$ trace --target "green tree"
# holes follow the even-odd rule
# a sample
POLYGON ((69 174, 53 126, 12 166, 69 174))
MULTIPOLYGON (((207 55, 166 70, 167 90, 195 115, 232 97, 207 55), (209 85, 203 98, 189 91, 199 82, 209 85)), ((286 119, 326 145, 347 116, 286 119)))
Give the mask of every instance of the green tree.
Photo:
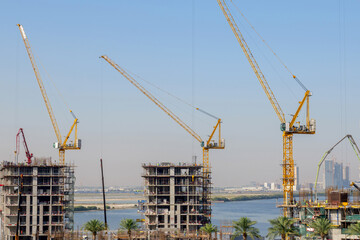
POLYGON ((122 220, 121 220, 120 224, 120 228, 127 231, 129 238, 131 240, 131 235, 132 231, 138 229, 138 225, 137 225, 136 221, 135 221, 132 219, 124 219, 122 220))
POLYGON ((208 235, 210 240, 212 239, 212 233, 216 232, 215 233, 218 231, 217 228, 217 227, 210 223, 209 223, 204 226, 200 228, 200 230, 206 232, 208 235))
POLYGON ((360 237, 360 222, 354 224, 352 224, 349 226, 346 233, 350 235, 352 235, 360 237))
POLYGON ((233 238, 237 237, 238 236, 243 236, 243 240, 247 240, 247 236, 250 236, 253 240, 255 237, 260 238, 260 233, 258 228, 252 227, 258 222, 254 221, 252 221, 248 218, 246 217, 242 217, 237 221, 233 221, 233 226, 235 230, 233 238))
POLYGON ((330 221, 324 218, 318 218, 310 223, 309 226, 314 229, 314 233, 311 235, 316 236, 320 236, 322 240, 324 240, 328 234, 331 228, 332 228, 331 223, 330 221))
POLYGON ((281 236, 281 240, 285 240, 287 236, 292 235, 299 235, 298 231, 297 231, 293 225, 293 224, 297 221, 283 216, 281 216, 275 219, 269 220, 271 226, 272 227, 268 228, 268 232, 267 237, 272 240, 277 236, 281 236))
POLYGON ((104 223, 96 219, 94 219, 85 223, 83 227, 84 230, 89 231, 93 234, 93 239, 95 240, 96 238, 97 233, 101 231, 105 230, 105 226, 104 223))

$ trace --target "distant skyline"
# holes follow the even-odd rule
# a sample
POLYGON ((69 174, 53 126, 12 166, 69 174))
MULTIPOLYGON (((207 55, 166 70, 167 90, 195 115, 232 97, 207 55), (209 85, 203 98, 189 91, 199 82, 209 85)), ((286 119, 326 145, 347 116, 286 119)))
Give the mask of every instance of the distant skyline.
MULTIPOLYGON (((56 138, 16 23, 23 25, 38 60, 45 86, 63 136, 71 126, 72 118, 52 82, 80 120, 78 132, 83 144, 82 151, 67 151, 66 160, 76 163, 77 186, 101 186, 99 158, 104 160, 105 181, 108 186, 142 186, 141 164, 151 162, 190 162, 194 154, 201 163, 201 150, 199 143, 145 97, 99 56, 107 55, 121 66, 188 102, 223 119, 222 134, 226 141, 226 150, 210 151, 214 186, 241 186, 253 182, 281 181, 282 137, 277 117, 260 86, 216 1, 202 0, 170 1, 111 0, 104 2, 91 1, 2 1, 0 9, 0 55, 0 92, 0 160, 10 161, 14 160, 15 136, 20 127, 24 129, 30 150, 37 157, 49 157, 58 160, 58 151, 51 147, 56 138)), ((360 143, 360 114, 357 110, 360 101, 358 63, 360 34, 357 30, 360 22, 360 2, 355 0, 305 1, 297 2, 256 0, 235 0, 236 4, 258 31, 287 65, 312 92, 310 114, 317 122, 317 133, 313 136, 294 136, 294 159, 300 170, 301 182, 314 181, 317 165, 325 151, 349 132, 360 143)), ((294 112, 304 92, 291 78, 256 36, 248 27, 240 26, 287 118, 294 112)), ((150 84, 141 83, 196 131, 205 140, 217 121, 160 92, 150 84)), ((350 165, 350 181, 358 179, 359 163, 348 144, 344 143, 329 156, 350 165)), ((234 15, 240 17, 233 7, 234 15)), ((304 120, 303 112, 299 119, 304 120)))

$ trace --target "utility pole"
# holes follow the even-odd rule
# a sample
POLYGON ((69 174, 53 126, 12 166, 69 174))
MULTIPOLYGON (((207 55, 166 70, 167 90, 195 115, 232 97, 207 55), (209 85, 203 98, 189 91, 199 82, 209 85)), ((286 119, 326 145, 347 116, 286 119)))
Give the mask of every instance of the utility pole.
POLYGON ((107 231, 108 228, 107 222, 106 207, 105 191, 104 182, 103 166, 103 162, 102 159, 100 159, 101 167, 102 182, 103 198, 104 209, 104 213, 105 227, 107 231))

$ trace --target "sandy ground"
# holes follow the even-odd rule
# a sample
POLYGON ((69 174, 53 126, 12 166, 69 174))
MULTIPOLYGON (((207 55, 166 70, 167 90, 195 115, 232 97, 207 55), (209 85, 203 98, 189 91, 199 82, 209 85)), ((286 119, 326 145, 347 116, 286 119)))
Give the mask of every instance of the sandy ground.
MULTIPOLYGON (((144 199, 142 194, 134 194, 114 193, 110 193, 106 194, 106 202, 110 209, 124 209, 133 208, 137 207, 137 204, 138 200, 142 200, 144 199)), ((100 209, 103 209, 103 197, 101 193, 76 193, 75 196, 75 201, 74 205, 77 206, 83 206, 85 207, 94 206, 100 209)))
MULTIPOLYGON (((112 209, 121 209, 136 208, 138 200, 144 200, 144 197, 142 193, 137 194, 121 193, 106 193, 106 199, 107 205, 112 209)), ((75 206, 83 206, 87 207, 91 206, 95 206, 100 209, 103 209, 103 201, 101 193, 75 193, 75 206)), ((234 197, 247 195, 248 196, 259 195, 259 193, 216 193, 211 196, 214 197, 234 197)), ((260 193, 260 195, 269 194, 274 194, 272 193, 260 193)))
MULTIPOLYGON (((108 204, 106 205, 110 207, 110 209, 124 209, 135 208, 138 206, 135 204, 108 204)), ((99 209, 103 209, 103 204, 88 204, 76 203, 74 204, 75 208, 77 206, 82 206, 87 207, 94 206, 98 208, 99 209)))

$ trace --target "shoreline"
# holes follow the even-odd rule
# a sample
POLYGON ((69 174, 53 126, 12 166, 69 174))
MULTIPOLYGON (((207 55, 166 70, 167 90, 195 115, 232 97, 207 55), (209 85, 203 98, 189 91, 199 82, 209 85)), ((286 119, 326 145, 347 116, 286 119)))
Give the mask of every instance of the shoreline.
MULTIPOLYGON (((212 202, 217 203, 222 203, 240 201, 249 201, 269 199, 282 199, 283 197, 282 192, 278 192, 274 193, 255 193, 223 194, 214 194, 212 198, 212 202)), ((87 198, 76 199, 74 205, 75 209, 78 208, 82 208, 84 209, 74 211, 78 213, 94 211, 103 211, 103 206, 102 199, 98 199, 90 198, 91 194, 87 194, 87 198), (90 208, 92 209, 85 209, 90 208), (96 207, 96 209, 93 208, 96 207)), ((128 209, 137 208, 137 203, 108 203, 107 206, 107 210, 113 210, 128 209)), ((117 197, 112 196, 108 201, 120 201, 125 200, 132 202, 136 202, 139 200, 143 200, 142 195, 141 197, 137 195, 136 196, 132 195, 128 196, 124 199, 124 195, 119 196, 117 197)), ((293 197, 297 197, 300 195, 296 192, 293 197)), ((319 193, 318 196, 323 196, 325 193, 319 193)), ((94 197, 97 194, 93 194, 94 197)))
MULTIPOLYGON (((74 204, 74 212, 80 212, 99 211, 103 211, 104 209, 103 204, 95 203, 97 204, 81 204, 77 203, 79 204, 74 204), (81 208, 81 210, 77 210, 77 208, 81 208), (90 209, 85 209, 87 208, 92 208, 90 209), (95 208, 97 209, 94 209, 95 208)), ((129 209, 136 208, 137 206, 137 204, 107 204, 107 210, 114 210, 125 209, 129 209)))

